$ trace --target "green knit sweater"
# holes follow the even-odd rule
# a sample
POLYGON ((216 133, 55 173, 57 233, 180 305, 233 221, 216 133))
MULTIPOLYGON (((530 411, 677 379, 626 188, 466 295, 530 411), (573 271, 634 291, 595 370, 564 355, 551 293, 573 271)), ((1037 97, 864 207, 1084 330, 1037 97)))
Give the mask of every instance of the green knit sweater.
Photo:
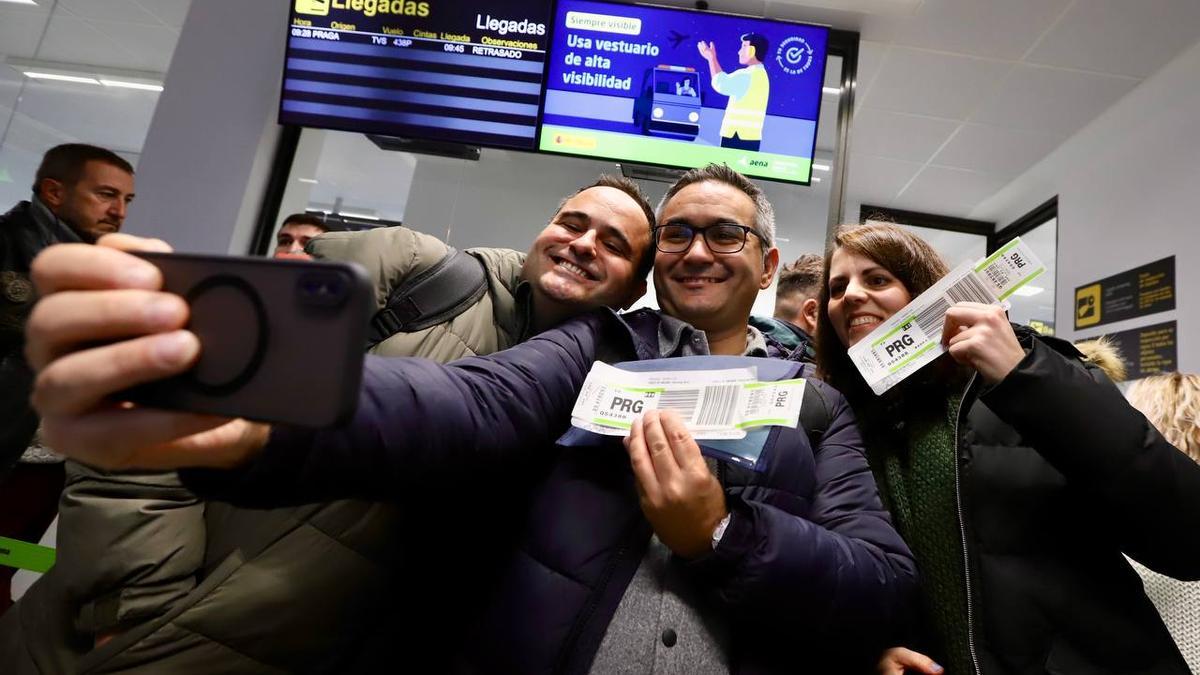
POLYGON ((971 674, 967 616, 967 592, 955 486, 956 444, 954 434, 959 397, 948 399, 942 416, 935 413, 909 420, 906 432, 906 448, 896 448, 882 457, 882 470, 876 473, 898 530, 912 549, 921 575, 921 593, 924 612, 939 641, 937 654, 928 654, 943 665, 949 675, 971 674))

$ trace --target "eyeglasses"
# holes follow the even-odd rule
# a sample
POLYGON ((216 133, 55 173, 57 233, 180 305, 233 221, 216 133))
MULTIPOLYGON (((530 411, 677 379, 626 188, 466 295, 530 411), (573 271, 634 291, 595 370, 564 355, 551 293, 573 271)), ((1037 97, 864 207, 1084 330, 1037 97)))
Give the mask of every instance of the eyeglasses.
POLYGON ((762 236, 750 227, 734 224, 723 224, 702 228, 698 228, 685 224, 668 224, 654 228, 656 249, 663 253, 681 253, 690 249, 697 234, 701 234, 710 251, 717 254, 733 254, 742 251, 747 241, 747 234, 753 234, 761 240, 762 236))

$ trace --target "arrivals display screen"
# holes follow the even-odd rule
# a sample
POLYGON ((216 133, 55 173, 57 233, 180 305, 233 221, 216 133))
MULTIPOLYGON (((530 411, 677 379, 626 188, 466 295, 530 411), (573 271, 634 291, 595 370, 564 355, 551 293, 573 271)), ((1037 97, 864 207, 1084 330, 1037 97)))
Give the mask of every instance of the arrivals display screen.
POLYGON ((683 10, 580 0, 559 0, 553 21, 553 40, 550 44, 539 148, 544 151, 684 168, 699 167, 711 162, 726 163, 747 175, 802 184, 809 184, 825 66, 828 29, 817 26, 683 10))
POLYGON ((293 0, 279 123, 498 147, 534 150, 551 9, 548 0, 507 0, 503 3, 442 0, 293 0))

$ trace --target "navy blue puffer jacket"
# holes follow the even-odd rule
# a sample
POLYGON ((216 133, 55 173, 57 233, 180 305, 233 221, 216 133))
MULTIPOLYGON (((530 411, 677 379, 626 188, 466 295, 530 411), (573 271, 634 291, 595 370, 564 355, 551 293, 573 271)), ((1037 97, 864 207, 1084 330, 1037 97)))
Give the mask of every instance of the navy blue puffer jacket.
MULTIPOLYGON (((183 475, 189 486, 208 496, 262 504, 348 497, 396 499, 412 480, 470 481, 518 466, 530 480, 517 496, 522 517, 512 526, 511 546, 495 559, 498 573, 476 634, 464 639, 461 657, 469 671, 525 673, 586 673, 653 532, 641 513, 627 455, 616 438, 608 448, 565 448, 553 442, 566 430, 575 396, 594 360, 617 361, 658 357, 656 319, 647 313, 624 321, 607 312, 573 320, 504 352, 443 365, 415 359, 369 359, 359 409, 347 428, 317 432, 277 429, 257 461, 236 472, 190 471, 183 475)), ((821 407, 822 429, 773 428, 766 446, 770 464, 760 473, 722 464, 719 474, 733 519, 714 553, 682 565, 708 598, 707 611, 722 612, 733 629, 730 659, 734 672, 852 672, 872 662, 906 609, 915 583, 915 563, 881 505, 853 415, 840 393, 811 378, 803 405, 821 407)), ((796 363, 791 372, 810 378, 811 366, 796 363)), ((493 503, 478 503, 484 523, 493 503)), ((470 503, 475 495, 456 492, 452 498, 470 503)))

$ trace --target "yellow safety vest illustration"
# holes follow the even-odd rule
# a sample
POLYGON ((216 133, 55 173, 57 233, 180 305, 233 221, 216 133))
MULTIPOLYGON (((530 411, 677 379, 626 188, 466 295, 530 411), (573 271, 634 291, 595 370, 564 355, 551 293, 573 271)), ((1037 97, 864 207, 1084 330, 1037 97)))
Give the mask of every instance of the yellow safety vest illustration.
POLYGON ((726 109, 720 132, 722 138, 732 138, 736 133, 741 140, 753 141, 762 139, 762 131, 765 119, 770 86, 765 69, 759 66, 744 69, 751 76, 751 83, 744 96, 737 98, 731 97, 726 109))

